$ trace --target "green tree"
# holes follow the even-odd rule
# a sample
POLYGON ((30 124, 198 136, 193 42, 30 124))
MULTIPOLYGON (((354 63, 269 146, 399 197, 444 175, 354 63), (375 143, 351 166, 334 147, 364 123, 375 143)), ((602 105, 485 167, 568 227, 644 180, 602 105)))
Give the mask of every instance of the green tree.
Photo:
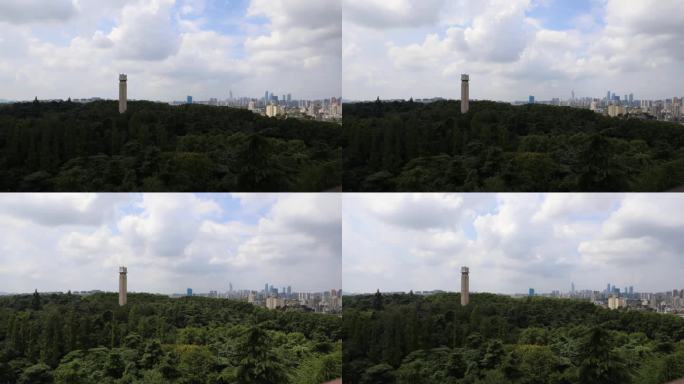
POLYGON ((24 370, 18 380, 18 384, 53 384, 53 379, 50 367, 48 365, 41 363, 30 366, 24 370))
POLYGON ((601 327, 595 327, 588 333, 582 349, 583 353, 579 373, 580 381, 584 383, 609 384, 627 384, 631 382, 631 378, 619 356, 612 352, 609 333, 601 327))
POLYGON ((271 341, 265 330, 258 326, 252 326, 247 331, 243 337, 237 349, 238 353, 238 367, 236 375, 236 379, 239 383, 250 384, 285 384, 289 383, 289 378, 285 373, 279 357, 271 349, 271 341))

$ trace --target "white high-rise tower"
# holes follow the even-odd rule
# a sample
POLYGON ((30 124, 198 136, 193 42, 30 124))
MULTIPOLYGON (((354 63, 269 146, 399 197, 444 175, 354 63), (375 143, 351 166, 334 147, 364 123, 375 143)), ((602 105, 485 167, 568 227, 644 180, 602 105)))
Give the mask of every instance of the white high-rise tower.
POLYGON ((119 305, 122 306, 126 305, 127 301, 127 267, 121 266, 119 269, 119 305))
POLYGON ((461 83, 461 113, 464 114, 469 111, 469 74, 462 74, 461 77, 462 82, 461 83))
POLYGON ((120 74, 119 78, 120 82, 119 87, 119 113, 122 114, 127 111, 127 74, 120 74))
POLYGON ((469 301, 469 268, 465 266, 461 267, 461 305, 463 306, 468 305, 469 301))

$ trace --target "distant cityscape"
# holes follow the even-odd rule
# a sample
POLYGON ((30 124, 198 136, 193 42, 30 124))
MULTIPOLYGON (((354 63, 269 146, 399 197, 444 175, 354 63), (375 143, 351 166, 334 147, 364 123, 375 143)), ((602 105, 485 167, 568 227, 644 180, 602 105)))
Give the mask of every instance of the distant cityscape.
POLYGON ((258 98, 241 96, 234 96, 232 91, 229 91, 229 97, 226 99, 210 98, 209 100, 201 101, 194 100, 193 96, 187 96, 185 101, 174 101, 169 104, 176 106, 190 104, 197 104, 215 106, 224 106, 247 109, 253 112, 264 116, 273 117, 286 117, 308 119, 323 121, 340 122, 342 117, 342 102, 341 97, 333 97, 326 99, 317 100, 297 99, 293 98, 291 93, 282 94, 280 96, 270 91, 266 91, 263 97, 258 98))
POLYGON ((550 100, 536 100, 534 95, 530 95, 527 101, 515 101, 512 105, 539 104, 589 109, 597 113, 612 117, 617 117, 621 116, 649 120, 654 120, 676 122, 684 122, 684 112, 682 109, 682 97, 675 97, 657 100, 641 99, 636 99, 633 93, 621 95, 611 91, 607 91, 606 96, 601 98, 593 97, 576 97, 574 91, 570 91, 570 99, 553 98, 550 100))
POLYGON ((176 298, 191 296, 196 296, 214 298, 224 298, 248 302, 253 305, 274 310, 298 310, 306 312, 326 313, 331 314, 340 313, 342 308, 342 289, 331 289, 330 291, 318 292, 308 292, 294 291, 291 286, 282 287, 280 291, 275 287, 266 283, 263 290, 238 289, 234 289, 233 284, 229 283, 228 291, 222 292, 212 290, 207 293, 195 293, 192 288, 187 288, 186 293, 177 293, 169 296, 176 298))

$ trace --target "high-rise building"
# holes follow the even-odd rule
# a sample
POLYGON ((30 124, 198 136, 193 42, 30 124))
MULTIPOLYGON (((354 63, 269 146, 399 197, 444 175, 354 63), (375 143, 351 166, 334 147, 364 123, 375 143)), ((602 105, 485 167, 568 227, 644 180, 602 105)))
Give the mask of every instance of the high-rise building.
POLYGON ((187 104, 193 104, 193 97, 189 95, 187 97, 186 103, 187 101, 187 104))
POLYGON ((290 296, 292 291, 291 286, 288 286, 287 289, 287 294, 288 298, 290 296))
POLYGON ((469 74, 462 74, 461 77, 461 113, 464 114, 469 111, 469 74))
POLYGON ((229 292, 232 293, 233 291, 233 287, 232 282, 229 282, 229 292))
POLYGON ((531 296, 535 296, 535 289, 533 288, 529 288, 528 295, 528 296, 533 297, 531 296))
POLYGON ((620 298, 615 296, 613 296, 608 299, 608 308, 612 310, 614 310, 626 306, 626 302, 624 298, 620 298))
POLYGON ((265 91, 264 99, 264 103, 267 103, 269 100, 269 92, 267 91, 265 91))
POLYGON ((571 293, 573 293, 574 295, 575 291, 575 287, 574 282, 571 282, 571 293))
POLYGON ((269 290, 268 283, 265 284, 264 293, 267 294, 268 294, 269 290))
POLYGON ((530 95, 528 99, 528 104, 535 104, 535 97, 532 95, 530 95))
POLYGON ((611 99, 611 92, 609 91, 607 91, 607 95, 606 99, 608 103, 611 99))
POLYGON ((119 305, 122 306, 126 305, 127 301, 127 267, 123 266, 119 266, 119 305))
POLYGON ((465 266, 461 267, 461 305, 464 306, 468 305, 469 301, 469 268, 465 266))
POLYGON ((192 288, 187 288, 187 296, 193 296, 193 292, 192 288))
POLYGON ((633 290, 633 286, 630 286, 629 289, 629 294, 630 296, 633 295, 634 291, 633 290))
POLYGON ((119 113, 122 114, 127 111, 127 74, 119 74, 119 113))

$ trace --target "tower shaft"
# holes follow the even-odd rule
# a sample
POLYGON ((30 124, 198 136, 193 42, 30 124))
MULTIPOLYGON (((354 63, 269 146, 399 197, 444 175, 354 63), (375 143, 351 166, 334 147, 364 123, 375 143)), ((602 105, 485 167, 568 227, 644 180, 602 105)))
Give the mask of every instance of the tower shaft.
POLYGON ((119 113, 122 114, 126 112, 127 110, 127 75, 123 74, 120 75, 119 92, 119 113))
POLYGON ((461 279, 461 305, 464 306, 468 305, 469 301, 469 268, 467 267, 462 267, 461 272, 462 270, 461 279))
POLYGON ((119 305, 122 306, 126 305, 127 301, 127 267, 120 267, 119 270, 119 305))
POLYGON ((461 76, 462 81, 461 84, 461 113, 464 114, 469 111, 469 75, 463 73, 461 76))

